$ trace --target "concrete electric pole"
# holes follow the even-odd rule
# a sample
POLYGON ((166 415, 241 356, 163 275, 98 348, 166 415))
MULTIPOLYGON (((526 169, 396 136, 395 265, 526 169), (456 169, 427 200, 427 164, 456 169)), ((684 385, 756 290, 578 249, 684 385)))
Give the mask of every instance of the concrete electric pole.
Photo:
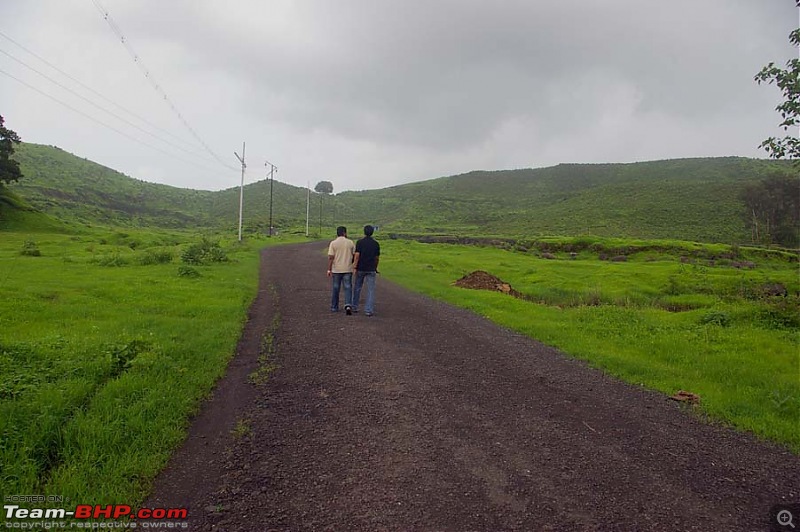
POLYGON ((244 178, 246 166, 245 159, 245 142, 243 142, 242 154, 241 158, 234 150, 234 153, 241 164, 241 183, 240 188, 239 211, 238 234, 238 239, 241 243, 242 239, 242 222, 243 200, 243 194, 244 178))

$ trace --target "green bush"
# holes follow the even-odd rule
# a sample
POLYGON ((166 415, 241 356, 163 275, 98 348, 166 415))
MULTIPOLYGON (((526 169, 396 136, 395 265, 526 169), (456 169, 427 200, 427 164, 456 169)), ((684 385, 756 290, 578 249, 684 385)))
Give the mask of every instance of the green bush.
POLYGON ((173 258, 172 252, 163 250, 161 251, 149 251, 139 257, 138 260, 139 264, 146 265, 167 264, 172 262, 173 258))
POLYGON ((20 254, 24 256, 41 256, 41 252, 38 247, 35 241, 31 240, 25 240, 22 247, 20 254))
POLYGON ((200 277, 200 273, 196 269, 189 266, 179 266, 178 271, 178 275, 181 277, 196 278, 200 277))
POLYGON ((731 322, 731 318, 729 314, 723 311, 715 310, 711 310, 703 315, 701 319, 701 323, 705 325, 708 324, 712 324, 724 327, 728 326, 731 322))
POLYGON ((100 257, 95 260, 96 263, 101 266, 112 267, 120 267, 128 265, 128 260, 119 253, 114 253, 112 254, 107 254, 100 257))
POLYGON ((228 259, 226 254, 217 241, 213 242, 205 238, 201 242, 193 244, 184 250, 181 256, 182 261, 186 264, 194 265, 198 265, 216 262, 226 262, 228 259))

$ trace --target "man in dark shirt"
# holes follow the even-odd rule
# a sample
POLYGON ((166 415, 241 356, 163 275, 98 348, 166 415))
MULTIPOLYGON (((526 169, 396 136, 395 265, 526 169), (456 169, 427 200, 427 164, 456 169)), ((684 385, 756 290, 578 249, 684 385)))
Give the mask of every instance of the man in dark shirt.
POLYGON ((380 255, 380 248, 379 243, 372 238, 374 230, 373 226, 367 224, 364 228, 365 237, 357 241, 355 249, 354 262, 354 269, 356 274, 352 308, 353 312, 358 312, 359 302, 361 291, 364 283, 366 280, 367 292, 364 311, 366 316, 372 316, 374 312, 375 289, 376 277, 380 255))

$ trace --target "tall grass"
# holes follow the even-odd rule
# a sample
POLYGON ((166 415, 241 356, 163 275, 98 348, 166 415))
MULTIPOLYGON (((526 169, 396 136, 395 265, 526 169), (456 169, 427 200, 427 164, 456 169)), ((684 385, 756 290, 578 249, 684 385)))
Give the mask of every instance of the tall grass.
POLYGON ((390 278, 407 287, 463 307, 562 350, 627 381, 671 394, 681 389, 701 395, 701 409, 711 417, 785 445, 800 453, 800 357, 798 299, 800 288, 797 264, 778 259, 758 261, 754 270, 715 265, 705 260, 689 264, 681 263, 679 257, 665 253, 648 252, 630 256, 628 262, 598 261, 598 254, 583 253, 571 261, 566 254, 549 261, 532 254, 486 248, 384 240, 381 269, 390 278), (527 299, 516 299, 504 294, 453 287, 452 282, 473 270, 485 270, 503 279, 527 299), (788 296, 770 296, 766 288, 777 285, 785 286, 788 296))
POLYGON ((221 375, 233 353, 257 286, 258 248, 282 241, 278 239, 220 242, 226 261, 187 265, 180 263, 181 254, 202 239, 195 234, 142 232, 132 234, 99 232, 77 235, 3 233, 0 243, 0 491, 7 494, 41 493, 63 495, 75 502, 132 504, 142 500, 151 481, 184 436, 188 418, 221 375), (33 241, 41 256, 24 255, 20 252, 33 241), (179 276, 180 268, 192 268, 197 276, 179 276))

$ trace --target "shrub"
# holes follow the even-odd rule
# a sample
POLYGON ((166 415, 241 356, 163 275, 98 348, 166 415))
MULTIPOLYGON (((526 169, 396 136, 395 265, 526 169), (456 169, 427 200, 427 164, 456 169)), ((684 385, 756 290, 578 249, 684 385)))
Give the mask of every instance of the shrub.
POLYGON ((101 266, 112 267, 120 267, 128 265, 128 259, 125 258, 118 253, 104 255, 97 259, 96 258, 96 263, 101 266))
POLYGON ((179 266, 178 271, 178 275, 181 277, 196 278, 200 277, 200 273, 196 269, 189 266, 179 266))
POLYGON ((199 265, 214 262, 225 262, 229 259, 221 247, 218 242, 212 242, 204 237, 201 242, 193 244, 183 251, 181 258, 184 263, 192 265, 199 265))
POLYGON ((139 264, 146 265, 167 264, 173 261, 173 254, 169 251, 147 251, 144 255, 140 256, 138 260, 139 264))
POLYGON ((20 254, 24 256, 41 256, 41 252, 38 247, 35 241, 31 240, 26 240, 23 244, 20 254))
POLYGON ((712 310, 703 315, 701 319, 701 323, 705 325, 708 324, 712 324, 724 327, 728 326, 731 322, 731 318, 729 314, 725 312, 717 310, 712 310))

